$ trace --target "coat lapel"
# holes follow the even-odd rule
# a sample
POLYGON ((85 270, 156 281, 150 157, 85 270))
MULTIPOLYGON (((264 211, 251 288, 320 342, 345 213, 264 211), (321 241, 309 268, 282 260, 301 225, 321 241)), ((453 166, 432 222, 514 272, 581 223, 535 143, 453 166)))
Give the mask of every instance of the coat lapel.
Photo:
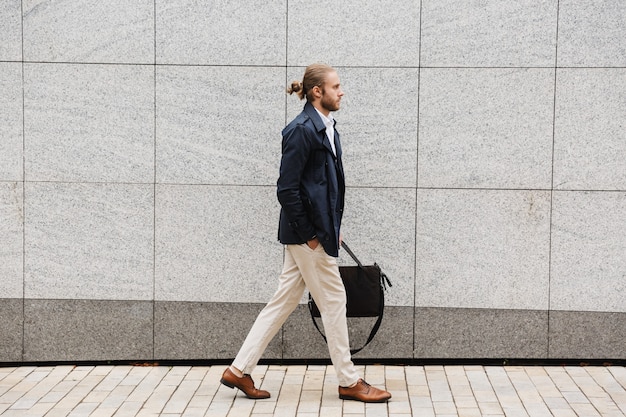
MULTIPOLYGON (((322 143, 325 148, 332 154, 333 154, 332 148, 330 142, 326 133, 326 127, 313 105, 308 102, 305 105, 304 111, 309 117, 312 120, 318 134, 322 135, 322 143)), ((335 145, 338 141, 338 134, 335 129, 335 145)), ((337 158, 340 154, 340 149, 337 149, 337 158)))

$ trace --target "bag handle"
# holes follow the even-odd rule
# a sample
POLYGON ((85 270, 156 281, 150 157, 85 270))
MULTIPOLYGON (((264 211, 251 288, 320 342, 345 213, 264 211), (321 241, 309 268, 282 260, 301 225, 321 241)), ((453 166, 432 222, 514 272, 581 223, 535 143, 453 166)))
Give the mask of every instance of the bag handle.
POLYGON ((357 264, 360 268, 363 268, 363 265, 345 242, 344 240, 343 242, 342 240, 341 245, 352 258, 357 264))
MULTIPOLYGON (((354 355, 362 350, 372 341, 379 329, 382 322, 384 310, 384 296, 383 287, 386 291, 387 286, 392 287, 391 283, 386 275, 381 270, 381 303, 379 315, 364 345, 359 348, 350 350, 351 355, 354 355)), ((363 265, 345 242, 346 241, 342 241, 341 245, 358 265, 359 267, 363 269, 363 265)), ((327 338, 321 330, 314 317, 311 301, 308 304, 312 320, 315 327, 326 343, 327 342, 327 338)))
MULTIPOLYGON (((360 261, 345 242, 346 241, 341 241, 341 245, 357 264, 361 269, 363 269, 363 265, 360 261)), ((392 287, 392 285, 389 279, 384 272, 381 271, 381 284, 386 291, 387 287, 392 287)))

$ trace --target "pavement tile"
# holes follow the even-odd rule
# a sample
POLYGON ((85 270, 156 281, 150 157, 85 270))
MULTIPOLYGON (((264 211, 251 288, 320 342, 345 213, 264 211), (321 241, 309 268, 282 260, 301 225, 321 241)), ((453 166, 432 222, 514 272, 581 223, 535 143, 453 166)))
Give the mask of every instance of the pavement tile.
POLYGON ((459 408, 457 411, 459 417, 480 417, 482 416, 481 412, 479 408, 459 408))
POLYGON ((569 409, 552 409, 551 412, 554 417, 578 417, 578 416, 573 410, 569 409))
POLYGON ((343 413, 344 415, 348 414, 358 414, 363 415, 365 411, 365 404, 362 403, 357 401, 348 400, 343 402, 343 413))
POLYGON ((204 417, 206 410, 205 408, 193 408, 191 407, 186 409, 184 413, 183 412, 182 417, 204 417))
POLYGON ((501 406, 500 403, 496 402, 479 402, 478 404, 480 409, 483 414, 488 415, 492 415, 503 414, 503 411, 501 406))
POLYGON ((72 366, 64 365, 40 367, 29 366, 0 368, 0 414, 4 417, 18 416, 37 417, 107 417, 111 416, 256 417, 274 416, 285 417, 350 417, 443 416, 470 417, 478 416, 571 417, 624 417, 626 413, 626 372, 624 367, 569 367, 517 366, 512 367, 454 366, 360 366, 359 370, 371 384, 389 389, 394 397, 387 404, 366 404, 338 399, 337 380, 332 365, 258 366, 253 375, 256 382, 272 393, 272 399, 251 401, 237 390, 232 390, 218 383, 225 366, 72 366))
POLYGON ((461 409, 472 408, 476 408, 478 407, 476 399, 472 395, 468 395, 466 396, 455 396, 454 398, 454 402, 457 408, 461 409))
POLYGON ((457 408, 454 402, 433 402, 433 406, 437 415, 444 414, 452 414, 456 413, 457 408))
POLYGON ((162 413, 182 414, 193 396, 201 381, 199 380, 184 380, 177 388, 167 403, 162 413))
POLYGON ((591 417, 603 417, 590 403, 573 403, 572 408, 578 416, 591 417))

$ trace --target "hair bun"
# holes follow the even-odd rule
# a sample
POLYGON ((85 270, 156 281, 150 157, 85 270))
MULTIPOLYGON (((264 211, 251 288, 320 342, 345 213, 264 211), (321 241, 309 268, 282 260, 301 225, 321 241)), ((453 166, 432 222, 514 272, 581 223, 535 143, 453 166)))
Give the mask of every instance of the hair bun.
POLYGON ((290 86, 286 88, 286 92, 291 95, 291 94, 296 93, 298 97, 302 100, 303 99, 305 95, 304 91, 303 82, 299 81, 293 81, 290 86))
POLYGON ((291 92, 295 92, 296 93, 302 90, 303 86, 302 82, 298 81, 293 81, 291 84, 291 92))

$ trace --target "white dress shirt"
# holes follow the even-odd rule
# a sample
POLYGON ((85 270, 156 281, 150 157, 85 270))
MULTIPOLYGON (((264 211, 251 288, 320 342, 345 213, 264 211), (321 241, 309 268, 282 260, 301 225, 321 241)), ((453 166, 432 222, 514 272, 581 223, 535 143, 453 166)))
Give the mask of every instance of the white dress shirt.
POLYGON ((326 133, 329 140, 334 155, 336 156, 336 150, 334 140, 334 126, 335 122, 331 114, 327 117, 316 108, 316 110, 320 117, 326 127, 326 133))

